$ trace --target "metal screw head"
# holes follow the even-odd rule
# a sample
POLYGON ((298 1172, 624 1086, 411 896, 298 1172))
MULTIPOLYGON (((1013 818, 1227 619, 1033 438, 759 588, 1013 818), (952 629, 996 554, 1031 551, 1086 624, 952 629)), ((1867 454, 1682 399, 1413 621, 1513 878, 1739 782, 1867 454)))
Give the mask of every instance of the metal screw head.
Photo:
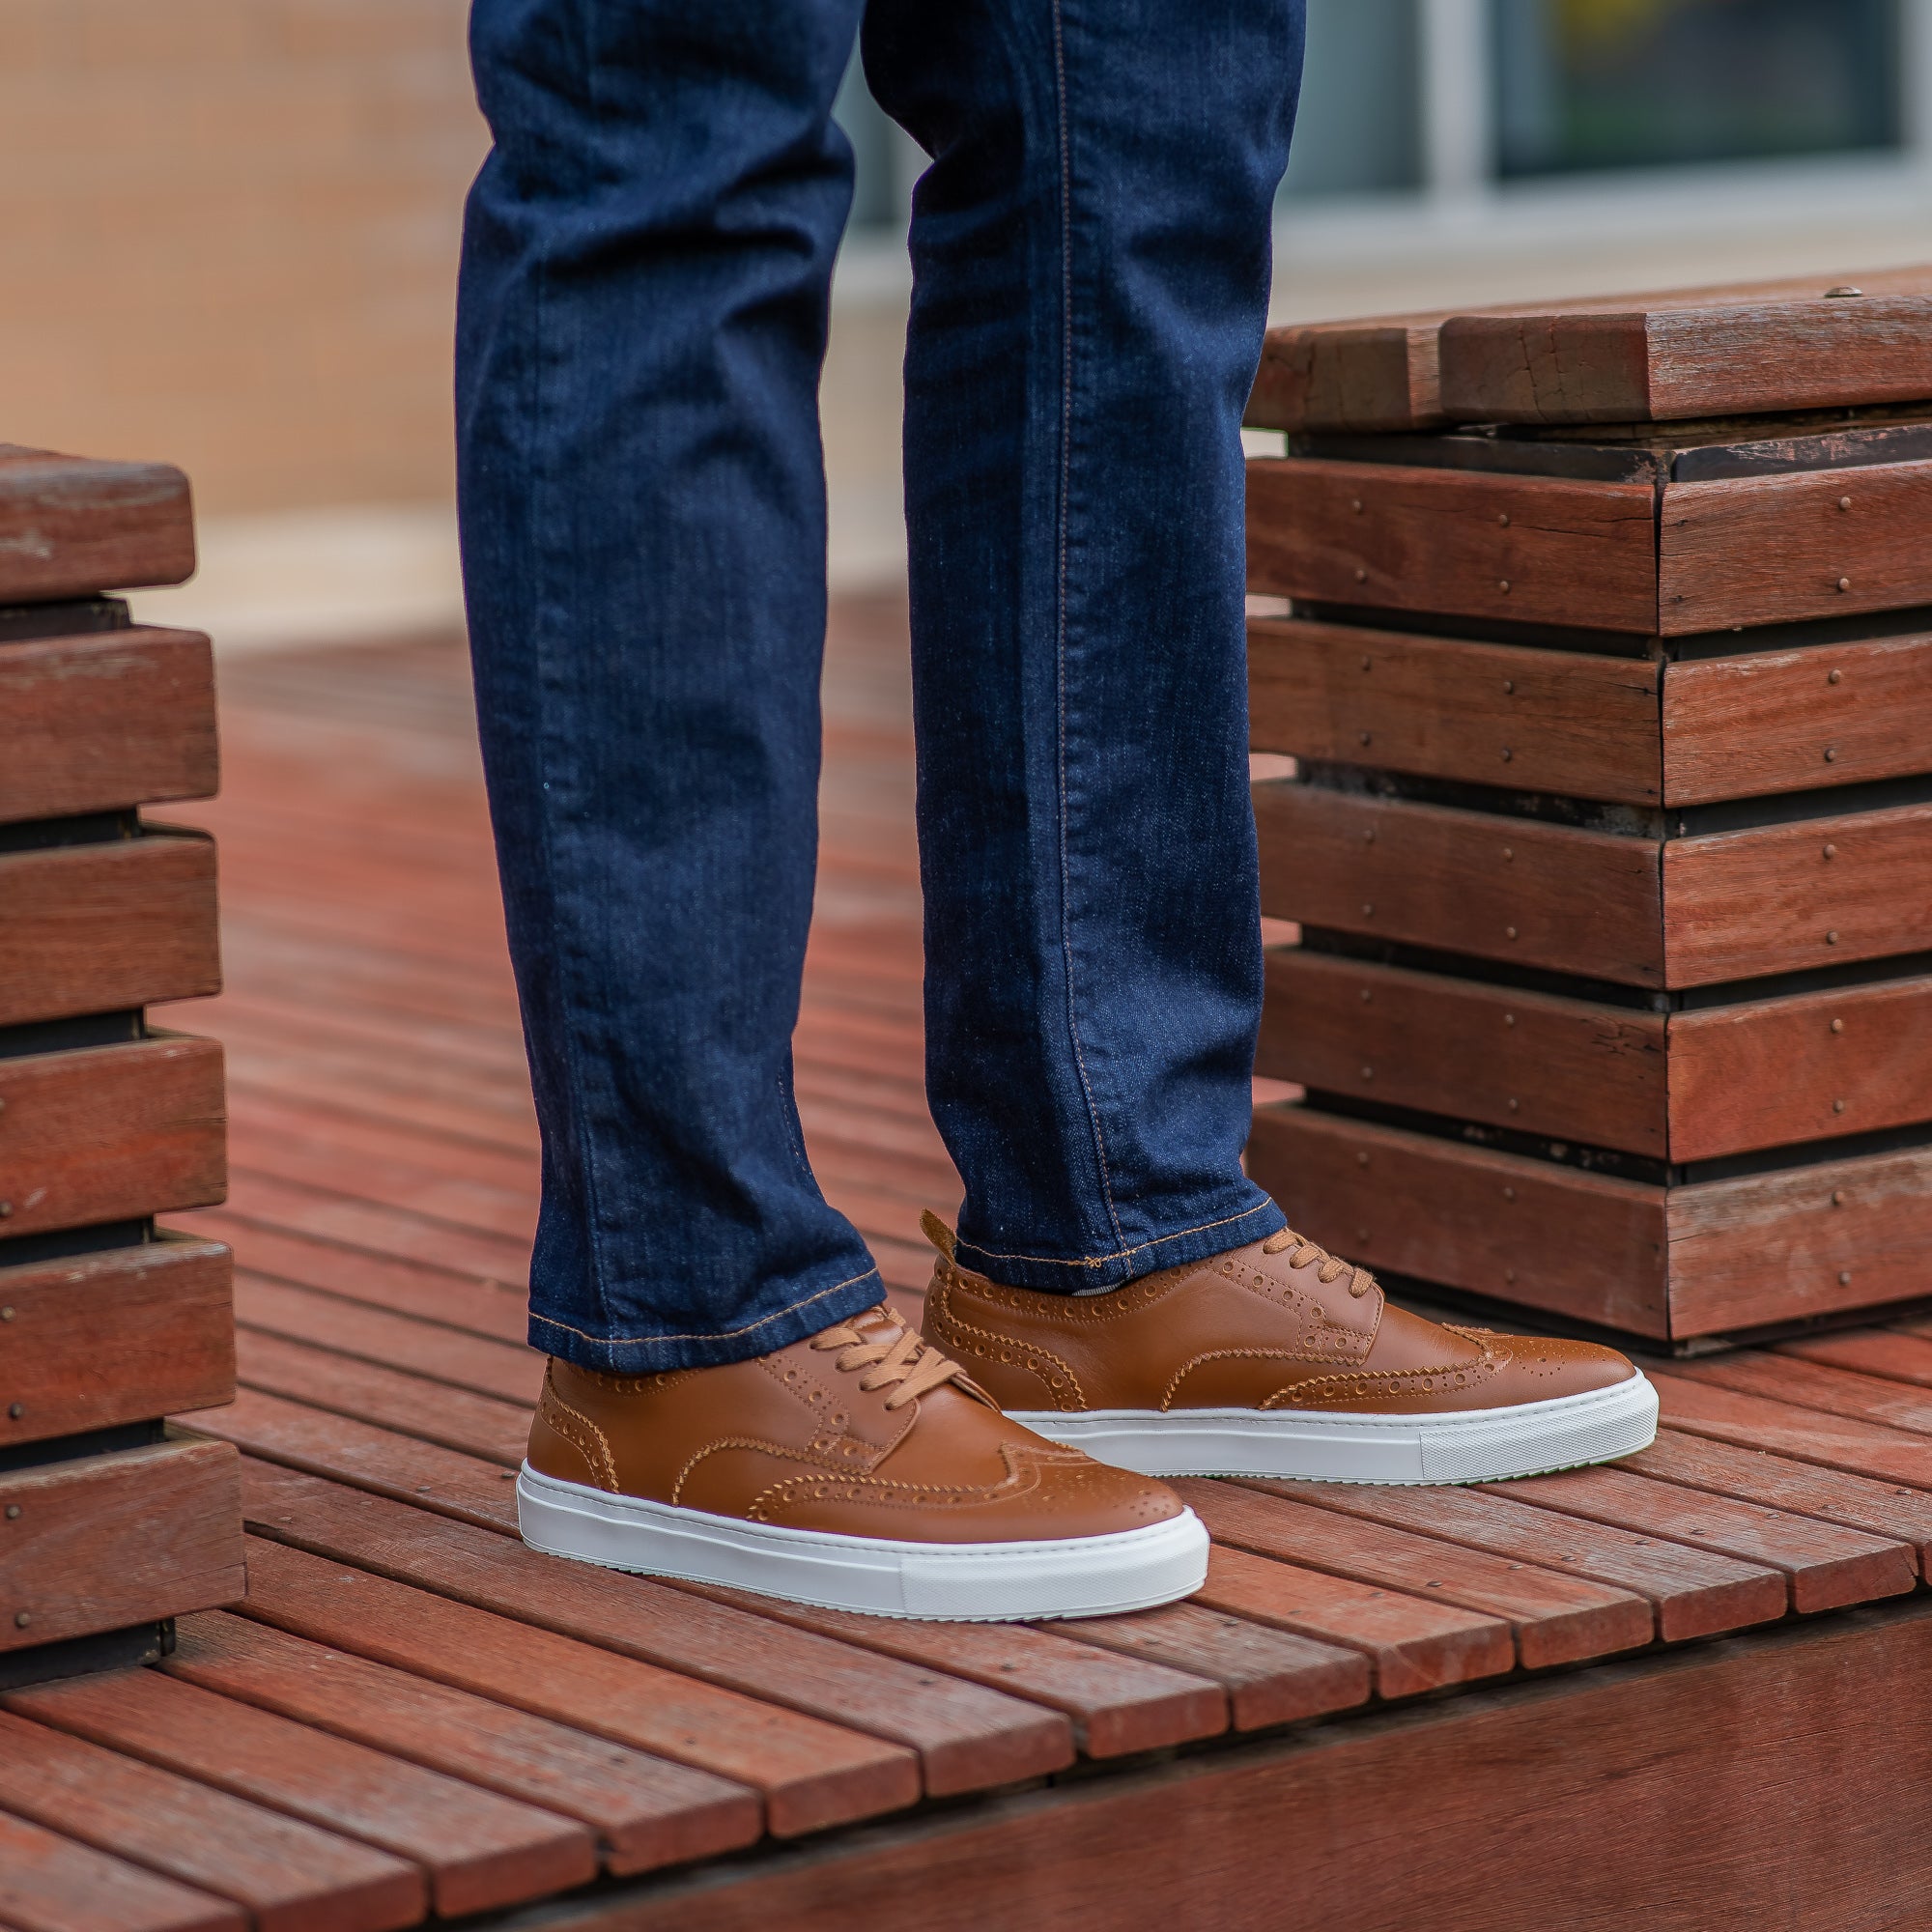
POLYGON ((1513 1285, 1517 1279, 1517 1273, 1515 1269, 1509 1268, 1504 1271, 1505 1282, 1513 1285))
POLYGON ((1366 1151, 1358 1151, 1356 1156, 1357 1164, 1363 1167, 1370 1165, 1370 1154, 1366 1151))
POLYGON ((1359 994, 1361 1003, 1366 1004, 1372 1003, 1373 993, 1371 988, 1362 987, 1359 994))
POLYGON ((1357 497, 1351 499, 1350 506, 1353 513, 1360 514, 1363 510, 1363 500, 1357 497))
POLYGON ((23 1629, 30 1627, 32 1620, 31 1612, 23 1609, 15 1613, 14 1621, 16 1628, 23 1629))
POLYGON ((1516 940, 1519 936, 1519 929, 1516 925, 1512 924, 1506 926, 1505 930, 1507 939, 1516 940))
POLYGON ((1838 943, 1838 934, 1836 929, 1826 931, 1825 942, 1829 945, 1834 945, 1838 943))
POLYGON ((16 1312, 13 1306, 0 1307, 0 1322, 10 1322, 16 1319, 16 1312))
POLYGON ((1357 583, 1366 582, 1367 571, 1362 567, 1357 567, 1353 572, 1354 580, 1357 583))
POLYGON ((1363 840, 1365 844, 1373 844, 1376 840, 1376 831, 1374 827, 1364 828, 1363 840))
POLYGON ((1513 750, 1509 748, 1503 748, 1501 752, 1501 760, 1506 763, 1513 761, 1513 750))
POLYGON ((1849 512, 1852 506, 1852 498, 1848 496, 1841 496, 1837 501, 1837 507, 1842 512, 1849 512))
POLYGON ((1505 695, 1513 695, 1516 688, 1514 679, 1504 679, 1503 688, 1505 695))
POLYGON ((1845 1198, 1843 1189, 1834 1189, 1831 1196, 1831 1205, 1835 1208, 1843 1207, 1845 1198))
POLYGON ((1828 673, 1828 685, 1838 685, 1842 679, 1842 673, 1840 669, 1834 668, 1828 673))
POLYGON ((1852 1279, 1852 1273, 1848 1270, 1839 1270, 1837 1277, 1839 1286, 1850 1286, 1852 1279))
POLYGON ((1372 735, 1367 729, 1358 733, 1359 742, 1364 748, 1372 744, 1372 735))
POLYGON ((1360 661, 1360 668, 1363 672, 1367 672, 1371 670, 1372 667, 1372 659, 1365 656, 1360 661))
POLYGON ((1834 1034, 1841 1034, 1843 1030, 1843 1022, 1841 1017, 1833 1017, 1830 1023, 1830 1030, 1834 1034))
POLYGON ((1498 588, 1500 592, 1506 594, 1510 591, 1511 583, 1509 580, 1499 580, 1498 584, 1498 588))
POLYGON ((18 1420, 24 1416, 24 1405, 16 1401, 9 1405, 7 1413, 10 1419, 18 1420))
POLYGON ((1517 1016, 1512 1012, 1506 1012, 1503 1016, 1503 1021, 1506 1027, 1514 1028, 1517 1023, 1517 1016))
POLYGON ((1828 842, 1822 849, 1822 854, 1825 859, 1830 860, 1834 859, 1837 855, 1837 849, 1835 843, 1828 842))
POLYGON ((22 1506, 17 1503, 11 1503, 6 1506, 5 1514, 6 1520, 18 1520, 21 1514, 22 1506))
POLYGON ((1825 291, 1825 298, 1842 298, 1862 297, 1864 291, 1852 285, 1836 285, 1825 291))
POLYGON ((1506 526, 1510 526, 1512 520, 1509 512, 1500 512, 1498 519, 1499 525, 1506 526))
POLYGON ((1361 917, 1370 918, 1374 916, 1375 908, 1373 902, 1363 902, 1361 909, 1361 917))
POLYGON ((1513 1096, 1507 1099, 1507 1109, 1512 1113, 1518 1112, 1520 1108, 1520 1100, 1513 1096))
POLYGON ((1365 1065, 1360 1067, 1360 1078, 1365 1081, 1371 1081, 1374 1076, 1373 1065, 1365 1065))
POLYGON ((1851 580, 1847 577, 1840 577, 1836 582, 1836 589, 1841 592, 1848 591, 1851 587, 1851 580))
POLYGON ((1513 1186, 1505 1185, 1502 1190, 1503 1199, 1508 1202, 1514 1202, 1516 1198, 1516 1191, 1513 1186))
POLYGON ((12 1202, 0 1200, 0 1219, 10 1218, 14 1210, 12 1202))
POLYGON ((1835 748, 1829 747, 1824 749, 1823 757, 1826 763, 1835 762, 1835 748))
POLYGON ((1834 1115, 1843 1113, 1846 1109, 1847 1101, 1842 1098, 1834 1098, 1833 1102, 1833 1110, 1834 1115))

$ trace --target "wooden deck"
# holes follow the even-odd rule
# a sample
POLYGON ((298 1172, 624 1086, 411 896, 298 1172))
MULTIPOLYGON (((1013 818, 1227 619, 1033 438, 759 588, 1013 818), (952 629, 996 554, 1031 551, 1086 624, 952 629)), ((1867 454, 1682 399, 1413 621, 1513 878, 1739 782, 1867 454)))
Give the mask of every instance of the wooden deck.
MULTIPOLYGON (((187 1617, 165 1665, 0 1696, 0 1932, 387 1932, 434 1916, 582 1927, 1902 1927, 1932 1922, 1932 1323, 1901 1323, 1660 1367, 1667 1428, 1629 1464, 1484 1490, 1409 1492, 1188 1482, 1218 1547, 1198 1601, 1105 1623, 1036 1628, 899 1625, 621 1577, 532 1556, 515 1538, 512 1485, 542 1364, 524 1345, 523 1281, 536 1203, 536 1143, 501 933, 459 645, 309 652, 225 667, 225 797, 194 817, 220 835, 229 992, 172 1020, 227 1042, 233 1130, 230 1204, 179 1220, 236 1247, 242 1396, 185 1422, 244 1451, 251 1592, 242 1610, 187 1617)), ((798 1053, 799 1104, 826 1192, 867 1232, 895 1295, 916 1298, 928 1268, 918 1211, 955 1204, 958 1185, 922 1100, 918 905, 901 606, 843 604, 829 666, 823 868, 798 1053)))

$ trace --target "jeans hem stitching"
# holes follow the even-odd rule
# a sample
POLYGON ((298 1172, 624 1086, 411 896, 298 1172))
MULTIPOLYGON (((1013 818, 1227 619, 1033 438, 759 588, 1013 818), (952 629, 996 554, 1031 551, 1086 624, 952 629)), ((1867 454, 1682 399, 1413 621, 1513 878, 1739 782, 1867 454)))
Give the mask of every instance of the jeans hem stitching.
POLYGON ((1128 1259, 1149 1249, 1222 1227, 1232 1226, 1267 1210, 1281 1211, 1270 1199, 1236 1215, 1183 1229, 1102 1255, 1083 1258, 1040 1257, 990 1250, 963 1237, 958 1246, 994 1260, 1015 1261, 1034 1264, 1073 1268, 1099 1268, 1111 1263, 1128 1259))
POLYGON ((878 1274, 876 1265, 830 1286, 741 1327, 697 1333, 611 1337, 591 1334, 554 1318, 531 1312, 531 1321, 561 1330, 602 1347, 620 1347, 730 1340, 787 1318, 828 1297, 878 1274))

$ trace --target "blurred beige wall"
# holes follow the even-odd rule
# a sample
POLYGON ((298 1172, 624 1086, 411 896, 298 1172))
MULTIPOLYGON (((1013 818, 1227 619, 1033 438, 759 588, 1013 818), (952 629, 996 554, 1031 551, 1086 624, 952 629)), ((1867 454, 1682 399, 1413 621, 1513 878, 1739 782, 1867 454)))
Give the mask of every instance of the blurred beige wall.
POLYGON ((190 471, 205 514, 362 502, 441 501, 451 494, 449 343, 461 197, 486 147, 463 54, 465 0, 0 0, 0 440, 176 461, 190 471))

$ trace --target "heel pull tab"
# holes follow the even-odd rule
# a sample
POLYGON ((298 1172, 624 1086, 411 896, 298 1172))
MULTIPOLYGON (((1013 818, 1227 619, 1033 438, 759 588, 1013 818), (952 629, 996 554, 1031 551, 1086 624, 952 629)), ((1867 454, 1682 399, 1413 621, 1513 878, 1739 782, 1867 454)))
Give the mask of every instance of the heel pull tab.
POLYGON ((931 1210, 922 1210, 921 1227, 926 1237, 944 1258, 951 1262, 955 1256, 956 1240, 953 1231, 931 1210))

